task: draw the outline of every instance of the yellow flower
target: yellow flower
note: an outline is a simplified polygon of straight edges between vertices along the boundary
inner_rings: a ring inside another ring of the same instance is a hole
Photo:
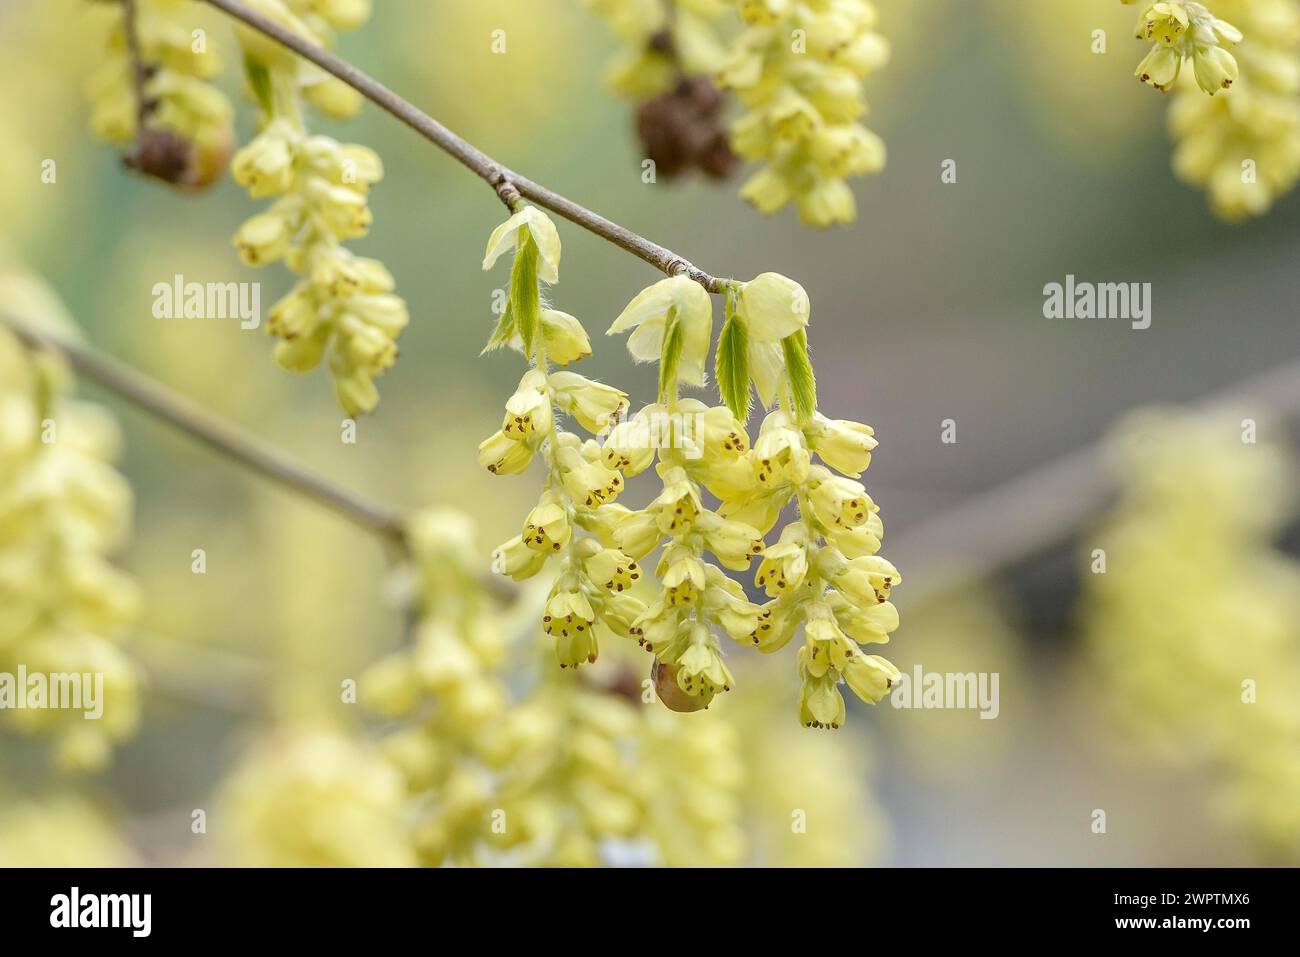
[[[482,268],[489,271],[501,255],[517,246],[520,240],[520,228],[526,228],[540,254],[538,278],[545,282],[552,283],[558,282],[558,271],[561,252],[561,245],[558,232],[552,220],[539,208],[529,205],[516,212],[494,230],[489,238]]]
[[[541,331],[546,355],[549,361],[563,366],[592,355],[589,339],[580,321],[571,315],[552,309],[542,308],[541,313]],[[523,352],[522,339],[516,331],[509,345],[518,351]]]
[[[776,598],[798,588],[803,582],[808,571],[807,532],[803,526],[791,524],[784,529],[779,542],[766,548],[754,582],[764,589],[770,598]]]
[[[525,471],[534,454],[534,450],[523,442],[506,434],[502,429],[478,445],[478,463],[494,474],[518,474]]]
[[[603,548],[586,560],[585,569],[589,579],[610,591],[621,592],[632,587],[641,576],[639,566],[631,557],[617,549]]]
[[[597,649],[594,630],[595,612],[575,575],[565,574],[557,581],[548,598],[542,620],[544,632],[556,639],[556,652],[562,667],[576,667],[581,664],[596,661]]]
[[[833,670],[818,676],[806,673],[801,690],[799,713],[800,720],[803,726],[824,729],[837,729],[844,723],[846,712],[844,700],[837,687],[837,675]],[[807,651],[801,647],[801,656]]]
[[[867,108],[862,92],[863,80],[888,60],[888,45],[875,31],[875,8],[865,0],[841,0],[833,4],[801,3],[790,0],[739,0],[740,15],[752,25],[737,36],[717,76],[723,87],[736,90],[749,112],[739,118],[732,128],[732,144],[740,156],[763,163],[741,188],[741,196],[767,214],[795,201],[804,222],[820,227],[851,221],[856,215],[854,198],[844,178],[878,171],[885,163],[884,143],[858,123]]]
[[[1153,45],[1134,72],[1140,79],[1163,91],[1169,89],[1180,73],[1184,60],[1192,59],[1196,83],[1210,96],[1231,86],[1238,76],[1238,65],[1233,55],[1221,46],[1222,42],[1239,43],[1243,34],[1233,25],[1215,17],[1204,4],[1179,0],[1160,0],[1148,4],[1140,18],[1136,32],[1138,38],[1153,41]]]
[[[559,550],[568,543],[572,535],[572,527],[569,521],[568,514],[560,495],[555,490],[547,490],[542,495],[538,505],[528,514],[524,530],[523,538],[526,545],[533,550],[548,554]]]
[[[850,657],[840,668],[846,681],[855,694],[865,702],[874,704],[880,701],[900,678],[900,671],[883,657],[858,653]]]
[[[657,416],[664,414],[661,406],[647,406],[629,421],[620,423],[611,429],[602,446],[604,461],[607,466],[619,469],[627,477],[632,477],[641,473],[654,462],[657,436],[651,433]]]
[[[744,317],[750,337],[756,342],[776,342],[807,326],[810,316],[810,301],[801,284],[780,275],[769,271],[740,286],[739,308]]]
[[[288,217],[292,215],[292,207],[285,207],[254,216],[244,222],[237,231],[233,241],[243,261],[250,266],[260,266],[282,259],[289,251],[294,232]]]
[[[533,443],[550,432],[552,424],[552,412],[546,375],[538,370],[530,370],[521,380],[517,390],[506,403],[506,414],[502,431],[516,441]]]
[[[547,557],[546,553],[529,547],[522,536],[515,536],[497,548],[493,554],[493,565],[498,572],[508,576],[517,581],[531,577],[541,570]]]
[[[650,604],[647,608],[633,623],[631,634],[642,646],[657,656],[663,652],[677,639],[682,620],[680,609],[670,602],[661,600]]]
[[[878,444],[874,437],[874,430],[869,426],[846,420],[831,420],[819,413],[814,413],[812,419],[803,428],[810,448],[819,455],[826,464],[840,472],[856,478],[869,467],[871,454]]]
[[[860,606],[868,606],[887,601],[893,586],[901,583],[901,575],[893,565],[878,555],[855,558],[831,568],[829,576],[835,589],[852,602]]]
[[[639,560],[643,558],[657,546],[662,536],[657,515],[648,510],[627,513],[612,531],[613,539],[624,552]],[[602,510],[609,507],[602,505]]]
[[[761,554],[764,547],[761,535],[757,529],[742,522],[722,518],[713,512],[706,510],[700,512],[694,524],[702,534],[706,545],[725,567],[735,570],[743,570],[749,567],[751,559]]]
[[[600,505],[613,502],[624,488],[623,476],[618,471],[610,469],[598,462],[591,462],[584,458],[579,450],[570,448],[556,450],[555,457],[565,490],[572,499],[588,508],[594,508]]]
[[[558,372],[549,375],[549,382],[554,394],[555,403],[562,409],[575,417],[592,434],[603,434],[608,431],[627,408],[627,394],[613,387],[595,382],[575,373]]]
[[[679,544],[672,544],[665,548],[657,569],[657,575],[663,587],[666,602],[670,605],[692,605],[706,585],[705,565],[691,549]]]
[[[235,154],[231,167],[233,177],[237,183],[247,189],[254,199],[284,194],[290,189],[294,178],[293,165],[297,134],[288,121],[276,120],[271,123],[246,146]]]
[[[862,484],[852,479],[837,477],[818,467],[810,471],[810,488],[809,501],[815,516],[825,527],[853,528],[862,527],[876,508]]]
[[[676,537],[684,534],[692,528],[702,508],[697,490],[682,467],[663,469],[664,489],[646,510],[657,514],[659,528],[665,534]]]
[[[627,343],[628,351],[637,361],[659,361],[664,355],[666,337],[673,333],[681,337],[678,377],[688,384],[699,386],[704,385],[704,371],[712,333],[712,300],[703,287],[685,275],[677,275],[660,281],[640,292],[625,308],[608,330],[610,335],[634,329]]]

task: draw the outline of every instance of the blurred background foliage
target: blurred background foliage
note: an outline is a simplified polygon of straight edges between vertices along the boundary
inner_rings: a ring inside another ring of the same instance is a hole
[[[1294,355],[1300,274],[1294,267],[1300,204],[1290,196],[1261,221],[1225,226],[1170,171],[1161,98],[1133,80],[1132,9],[1108,0],[1050,4],[1018,0],[878,0],[893,62],[867,88],[891,160],[882,175],[854,182],[861,215],[853,228],[810,233],[790,213],[768,219],[705,182],[644,184],[630,114],[597,81],[614,42],[576,0],[383,0],[368,27],[342,41],[340,52],[512,167],[684,254],[713,273],[746,278],[771,268],[799,279],[813,299],[811,341],[825,410],[873,424],[882,444],[866,480],[891,535],[959,500],[1097,438],[1128,409],[1191,400]],[[513,534],[532,484],[485,478],[473,460],[520,371],[512,353],[476,358],[492,323],[493,279],[479,270],[483,238],[502,216],[494,196],[458,166],[372,107],[346,126],[319,128],[378,149],[388,172],[372,194],[375,228],[356,248],[389,264],[413,312],[378,415],[361,421],[356,445],[339,442],[339,414],[323,376],[294,378],[274,368],[265,336],[226,321],[152,319],[152,285],[179,273],[192,281],[261,281],[264,309],[289,287],[289,276],[242,268],[228,238],[254,207],[229,180],[205,195],[181,196],[131,175],[87,132],[82,88],[102,42],[105,12],[82,0],[0,1],[0,218],[5,246],[58,289],[91,341],[345,483],[388,501],[457,507],[476,518],[484,548]],[[1000,672],[1001,715],[858,708],[836,747],[797,725],[786,700],[789,660],[748,662],[734,702],[750,753],[750,842],[775,863],[1210,865],[1300,857],[1300,842],[1261,853],[1233,817],[1217,813],[1201,767],[1172,768],[1111,747],[1122,735],[1106,701],[1120,690],[1080,665],[1078,541],[959,595],[909,602],[907,585],[925,581],[925,567],[906,567],[896,598],[904,622],[887,652],[901,670]],[[262,730],[286,721],[356,727],[355,709],[339,705],[339,683],[399,644],[403,626],[384,595],[384,555],[364,534],[263,484],[89,386],[81,388],[117,411],[126,432],[123,470],[137,493],[135,536],[123,559],[147,596],[136,652],[159,673],[137,735],[104,776],[68,784],[50,772],[39,744],[0,738],[0,864],[220,861],[188,824]],[[598,333],[653,275],[642,262],[564,223],[565,277],[555,303]],[[1042,287],[1071,273],[1082,279],[1154,283],[1153,326],[1138,333],[1121,324],[1043,319]],[[653,391],[653,369],[633,368],[620,344],[595,335],[585,374],[610,377],[644,401]],[[815,795],[859,837],[789,834],[789,810]],[[184,685],[196,670],[237,691],[234,703]],[[1091,30],[1108,30],[1108,53],[1091,53]],[[39,182],[43,159],[57,160],[57,185]],[[207,574],[191,574],[191,549],[206,549]],[[489,52],[495,28],[507,29],[508,53]],[[940,442],[940,421],[957,420],[957,443]],[[1108,834],[1091,833],[1095,808],[1107,811]],[[957,161],[957,183],[940,183],[943,160]],[[1300,622],[1290,621],[1290,656],[1300,655]],[[232,63],[235,45],[210,16]],[[245,102],[238,132],[252,132]]]

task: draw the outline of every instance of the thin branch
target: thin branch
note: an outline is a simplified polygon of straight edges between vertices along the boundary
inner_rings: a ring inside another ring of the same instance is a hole
[[[917,604],[952,591],[1040,553],[1068,538],[1106,506],[1118,483],[1107,467],[1106,440],[1102,439],[962,501],[909,528],[887,544],[886,553],[909,576],[909,587],[898,592],[899,598]],[[1240,409],[1262,420],[1271,415],[1286,419],[1300,415],[1300,360],[1294,360],[1186,405],[1205,415]]]
[[[684,273],[712,293],[723,293],[732,280],[712,276],[675,253],[509,169],[370,76],[336,55],[235,0],[204,0],[243,23],[295,52],[348,85],[450,155],[489,184],[509,209],[516,209],[521,196],[563,217],[629,252],[670,276]]]
[[[132,74],[132,86],[136,104],[137,135],[143,131],[150,108],[145,91],[148,69],[143,58],[138,29],[137,4],[136,0],[122,0],[123,12],[123,26]]]
[[[0,312],[0,321],[29,347],[50,349],[63,355],[78,373],[135,404],[147,412],[263,476],[313,500],[405,551],[403,512],[375,502],[312,471],[288,457],[270,445],[247,434],[188,399],[115,359],[98,353],[88,347],[36,330],[16,316]]]

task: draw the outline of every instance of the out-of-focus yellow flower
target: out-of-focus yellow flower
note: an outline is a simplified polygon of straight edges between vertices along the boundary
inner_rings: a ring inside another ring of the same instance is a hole
[[[84,798],[70,793],[45,794],[38,797],[18,798],[0,791],[0,868],[58,867],[71,868],[129,867],[137,863],[128,845],[104,813]]]
[[[1205,770],[1244,829],[1269,853],[1295,860],[1300,838],[1300,565],[1271,548],[1272,537],[1294,512],[1294,463],[1276,446],[1247,439],[1249,424],[1233,416],[1162,411],[1145,413],[1127,422],[1116,440],[1116,459],[1123,490],[1119,504],[1089,546],[1083,612],[1092,663],[1106,691],[1105,701],[1144,743],[1171,761]]]
[[[232,160],[232,176],[255,198],[275,198],[269,208],[242,223],[233,240],[245,264],[259,266],[281,260],[302,279],[271,308],[266,329],[279,340],[275,361],[288,371],[307,372],[326,360],[340,406],[349,417],[372,411],[380,400],[375,378],[394,365],[398,352],[396,341],[410,319],[405,302],[394,293],[395,281],[382,262],[354,255],[342,243],[366,235],[373,219],[367,200],[370,187],[383,177],[383,163],[372,149],[309,133],[301,111],[304,98],[331,115],[351,112],[347,102],[329,81],[299,58],[265,48],[266,41],[246,29],[239,33],[248,58],[250,79],[263,111],[263,128]],[[328,45],[335,29],[349,29],[366,17],[368,5],[327,6],[313,0],[260,0],[260,9],[316,42]]]
[[[116,423],[100,408],[69,398],[69,373],[54,356],[30,353],[12,334],[0,327],[0,670],[16,682],[19,667],[31,674],[88,676],[87,694],[98,694],[98,707],[81,710],[40,707],[4,710],[5,724],[53,737],[57,763],[69,770],[98,770],[110,762],[112,745],[133,733],[138,721],[141,673],[119,644],[136,616],[139,598],[135,584],[111,564],[109,557],[122,543],[130,522],[131,490],[111,464],[119,443]],[[71,336],[72,325],[51,293],[33,277],[7,266],[0,273],[0,308],[21,321]],[[94,709],[101,712],[96,719],[85,716]]]
[[[770,0],[738,0],[738,12],[748,26],[738,35],[718,76],[723,88],[735,90],[749,111],[733,128],[732,146],[742,157],[765,164],[743,186],[740,194],[763,212],[772,213],[794,201],[804,222],[820,227],[853,221],[857,206],[846,179],[882,170],[886,159],[884,142],[859,122],[868,111],[861,87],[865,78],[888,62],[889,44],[875,30],[878,15],[868,0],[814,0],[795,4]]]
[[[224,860],[239,867],[400,867],[415,864],[402,819],[404,791],[400,774],[377,754],[347,735],[328,730],[283,728],[260,740],[224,783],[219,798],[221,828],[217,828]]]

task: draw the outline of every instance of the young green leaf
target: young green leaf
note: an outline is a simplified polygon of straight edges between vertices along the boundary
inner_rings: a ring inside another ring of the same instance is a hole
[[[677,316],[677,306],[669,307],[666,322],[667,328],[660,361],[659,392],[659,401],[665,403],[673,400],[684,344],[684,336],[682,325]]]
[[[250,55],[245,54],[243,61],[245,73],[249,86],[257,101],[264,113],[269,117],[273,112],[273,102],[270,75],[265,65]]]
[[[541,322],[541,309],[538,285],[538,271],[540,252],[527,226],[522,226],[520,231],[515,260],[512,267],[509,309],[523,344],[525,357],[533,358],[534,344]]]
[[[802,329],[782,339],[786,367],[796,415],[800,422],[809,420],[816,409],[816,386],[814,373],[808,354],[806,330]]]
[[[747,333],[742,321],[729,317],[722,328],[715,358],[715,372],[721,397],[738,420],[745,421],[749,412],[751,395],[750,390]]]
[[[480,354],[481,355],[499,348],[509,343],[515,331],[515,324],[509,300],[507,299],[499,319],[487,343]]]

